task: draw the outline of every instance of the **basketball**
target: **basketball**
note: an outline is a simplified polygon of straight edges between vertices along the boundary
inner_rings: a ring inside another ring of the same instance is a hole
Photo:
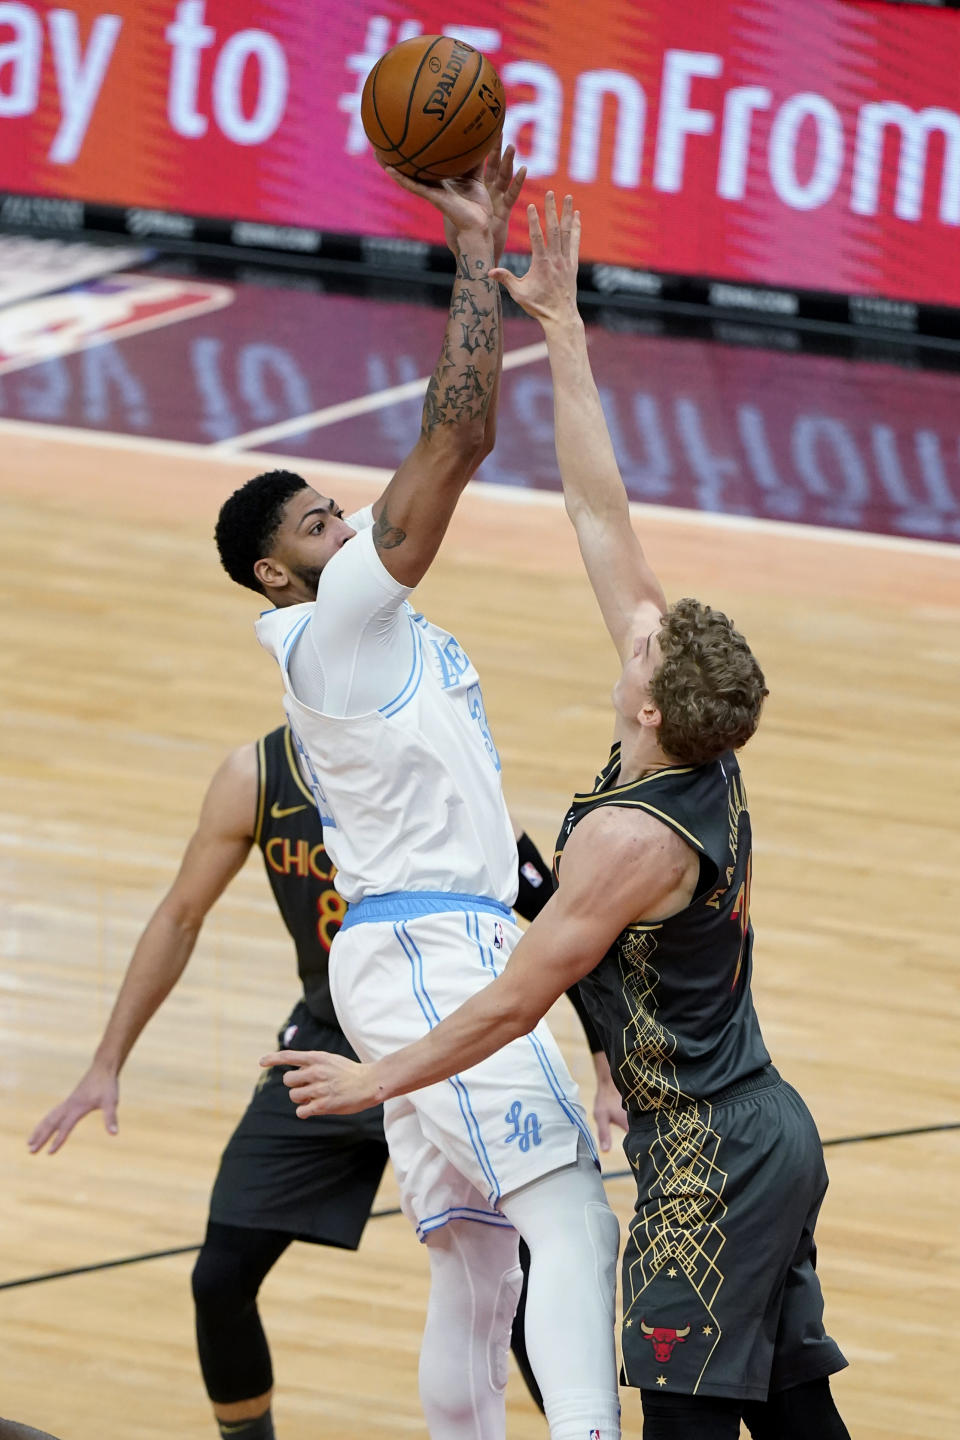
[[[387,52],[372,69],[363,88],[361,107],[362,125],[380,161],[417,180],[428,182],[465,175],[483,160],[501,133],[505,111],[505,98],[501,78],[487,59],[466,42],[447,36],[427,35],[403,41]]]

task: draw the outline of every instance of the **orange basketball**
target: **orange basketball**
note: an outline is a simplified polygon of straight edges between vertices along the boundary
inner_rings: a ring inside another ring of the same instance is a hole
[[[404,41],[390,49],[375,65],[368,76],[362,93],[361,112],[363,127],[380,160],[414,179],[430,182],[467,173],[482,161],[500,135],[506,110],[502,83],[495,69],[477,49],[455,38],[428,34]]]

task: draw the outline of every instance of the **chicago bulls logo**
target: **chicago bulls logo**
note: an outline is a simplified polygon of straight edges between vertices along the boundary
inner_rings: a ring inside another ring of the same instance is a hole
[[[655,1358],[658,1362],[665,1363],[670,1361],[675,1344],[684,1343],[689,1335],[691,1328],[689,1324],[680,1329],[661,1327],[650,1327],[641,1319],[641,1330],[644,1336],[650,1340],[653,1348]]]

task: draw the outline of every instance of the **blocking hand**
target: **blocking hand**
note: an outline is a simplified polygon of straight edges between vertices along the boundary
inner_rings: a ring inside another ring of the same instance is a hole
[[[493,268],[488,274],[500,282],[516,302],[529,314],[542,323],[566,319],[576,314],[576,292],[581,225],[579,211],[574,210],[572,196],[566,195],[559,215],[555,195],[551,190],[546,196],[543,227],[535,205],[528,205],[528,218],[531,247],[531,264],[525,275],[519,278],[506,269]]]

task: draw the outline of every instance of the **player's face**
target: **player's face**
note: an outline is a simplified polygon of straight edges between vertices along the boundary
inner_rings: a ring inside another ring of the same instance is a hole
[[[342,510],[333,499],[323,497],[307,486],[296,492],[287,503],[283,520],[275,536],[271,558],[281,563],[310,599],[315,598],[320,574],[327,563],[347,541],[353,538],[357,532],[344,520]]]
[[[657,628],[638,635],[635,639],[632,656],[626,660],[620,677],[613,690],[613,702],[618,714],[629,720],[635,721],[643,709],[652,705],[649,689],[650,681],[662,659]]]

